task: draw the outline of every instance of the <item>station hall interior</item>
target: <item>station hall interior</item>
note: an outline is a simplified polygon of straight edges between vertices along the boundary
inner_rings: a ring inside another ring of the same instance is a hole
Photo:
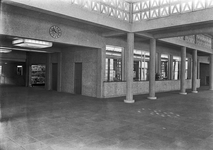
[[[213,149],[213,39],[213,0],[44,0],[1,0],[0,5],[0,100],[0,150],[81,150],[93,149],[114,150],[178,150]]]

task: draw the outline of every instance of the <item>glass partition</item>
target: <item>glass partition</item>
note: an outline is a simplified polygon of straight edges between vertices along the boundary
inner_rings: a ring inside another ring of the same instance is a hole
[[[173,56],[173,79],[175,80],[179,80],[180,78],[180,64],[181,58],[176,56]]]
[[[189,66],[188,58],[186,58],[186,62],[185,66],[186,64],[185,69],[185,79],[188,79],[188,64]]]
[[[44,65],[31,65],[31,85],[34,86],[44,86],[45,84],[45,76],[46,66]]]
[[[18,65],[17,68],[17,75],[23,76],[23,66],[22,65]]]
[[[105,77],[105,81],[122,81],[122,52],[123,48],[122,47],[118,47],[107,45],[106,48],[106,60]]]
[[[169,73],[169,55],[163,54],[161,56],[161,79],[166,80],[168,79]]]
[[[133,76],[134,81],[137,81],[148,80],[148,66],[150,57],[150,53],[145,51],[138,50],[134,50],[134,78]]]

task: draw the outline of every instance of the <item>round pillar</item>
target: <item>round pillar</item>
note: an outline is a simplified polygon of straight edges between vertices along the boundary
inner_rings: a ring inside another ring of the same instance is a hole
[[[193,63],[192,78],[192,93],[198,93],[197,88],[197,50],[194,50],[193,53]]]
[[[180,92],[181,90],[180,94],[184,95],[188,94],[186,93],[185,82],[185,78],[186,64],[186,47],[181,47],[181,70],[180,85]]]
[[[150,58],[149,73],[149,95],[148,99],[155,100],[153,99],[158,99],[155,96],[155,63],[156,59],[155,61],[156,57],[155,59],[156,55],[156,39],[150,39]]]
[[[126,103],[134,103],[135,101],[133,99],[133,94],[132,90],[133,86],[133,58],[134,42],[134,33],[127,33],[127,40],[128,48],[125,54],[127,55],[126,58],[127,59],[126,62],[127,67],[126,68],[126,99],[123,101]]]

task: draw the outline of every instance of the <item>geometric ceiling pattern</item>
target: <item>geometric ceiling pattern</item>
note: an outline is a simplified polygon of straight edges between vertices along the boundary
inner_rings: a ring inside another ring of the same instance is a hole
[[[211,8],[213,8],[213,0],[136,0],[132,1],[128,0],[71,0],[71,4],[81,8],[96,12],[101,14],[110,16],[118,19],[121,20],[132,23],[139,21],[153,19],[155,19],[172,15],[187,13],[206,9]],[[180,37],[176,37],[178,38],[186,41],[192,43],[197,44],[201,46],[211,48],[212,42],[211,38],[207,36],[200,34],[196,35],[192,35]]]
[[[129,23],[130,19],[130,4],[127,2],[120,0],[71,0],[71,4],[74,4],[88,10],[95,11],[99,13],[103,14],[117,18],[121,20],[128,21]]]
[[[151,19],[168,16],[178,14],[196,11],[213,7],[213,0],[145,0],[141,1],[133,3],[133,21],[138,21],[146,19]]]
[[[82,8],[93,11],[113,17],[122,20],[129,22],[134,22],[142,20],[152,19],[169,16],[171,15],[184,13],[196,11],[213,7],[213,0],[139,0],[135,2],[129,2],[126,0],[71,0],[71,4],[73,4]]]

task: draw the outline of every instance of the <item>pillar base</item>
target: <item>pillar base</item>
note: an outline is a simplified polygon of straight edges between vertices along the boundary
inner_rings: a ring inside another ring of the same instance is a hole
[[[134,103],[136,101],[134,100],[124,100],[124,103]]]
[[[158,98],[156,97],[146,97],[151,100],[156,100]]]
[[[198,93],[198,91],[192,91],[192,93]]]
[[[213,91],[213,89],[208,89],[212,91]]]
[[[179,94],[183,95],[187,95],[187,93],[185,92],[180,92]]]

